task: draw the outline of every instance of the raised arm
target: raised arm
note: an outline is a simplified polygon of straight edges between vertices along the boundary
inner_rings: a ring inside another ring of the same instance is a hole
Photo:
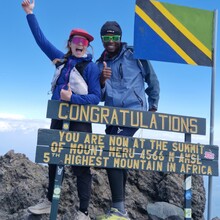
[[[27,14],[32,14],[33,12],[33,10],[35,6],[35,1],[33,0],[32,1],[31,3],[30,0],[24,0],[22,3],[22,7],[26,13]]]
[[[34,37],[36,42],[41,49],[47,56],[51,61],[52,61],[57,58],[63,58],[64,54],[63,52],[59,50],[51,43],[47,39],[44,35],[41,29],[33,12],[35,6],[35,2],[36,1],[32,0],[32,2],[29,0],[23,0],[21,5],[22,5],[23,10],[26,12],[27,16],[27,20],[32,33]]]

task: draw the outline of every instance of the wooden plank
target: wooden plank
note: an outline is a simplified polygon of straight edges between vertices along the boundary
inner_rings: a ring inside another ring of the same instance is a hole
[[[92,133],[80,132],[68,131],[49,129],[39,129],[38,132],[37,145],[45,145],[54,147],[59,146],[74,149],[91,149],[110,151],[119,151],[124,152],[131,153],[135,150],[135,153],[140,153],[144,150],[149,153],[159,152],[163,152],[163,155],[169,155],[169,152],[173,152],[175,155],[180,157],[182,153],[188,154],[192,157],[194,155],[199,155],[203,159],[207,159],[218,158],[218,147],[214,145],[205,145],[197,143],[189,143],[174,141],[152,139],[129,137],[126,136],[112,135],[96,134]]]
[[[218,175],[218,146],[213,146],[180,142],[161,140],[137,138],[131,137],[96,134],[81,132],[76,132],[59,130],[45,129],[39,129],[38,134],[36,157],[36,163],[46,163],[70,165],[91,166],[106,168],[120,168],[157,171],[166,172],[173,172],[183,174],[189,174],[210,175],[214,176]]]
[[[72,104],[65,102],[61,102],[53,100],[49,100],[48,103],[47,114],[47,118],[50,118],[64,120],[69,120],[95,123],[104,124],[108,124],[121,126],[132,127],[173,132],[185,133],[205,135],[206,133],[206,119],[202,118],[177,115],[168,114],[155,112],[133,110],[121,108],[92,105],[80,105]]]
[[[90,166],[102,168],[113,168],[132,169],[150,171],[170,172],[182,174],[190,174],[205,175],[218,176],[218,161],[208,160],[200,160],[193,164],[180,162],[179,158],[175,157],[168,157],[166,156],[161,159],[144,159],[140,158],[140,155],[136,154],[131,157],[123,156],[123,153],[120,157],[114,156],[118,153],[114,153],[105,151],[101,151],[95,154],[93,153],[90,154],[82,152],[81,155],[77,150],[75,154],[71,153],[69,148],[64,148],[59,152],[53,152],[50,147],[41,146],[37,146],[36,157],[36,162],[39,163],[62,164],[66,165],[83,166]]]

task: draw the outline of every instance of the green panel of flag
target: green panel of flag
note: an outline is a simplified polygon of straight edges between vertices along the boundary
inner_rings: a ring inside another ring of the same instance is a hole
[[[162,3],[152,0],[136,0],[135,15],[134,40],[134,55],[136,58],[169,62],[181,63],[206,66],[213,66],[213,40],[214,12],[210,11],[175,5],[166,3]]]

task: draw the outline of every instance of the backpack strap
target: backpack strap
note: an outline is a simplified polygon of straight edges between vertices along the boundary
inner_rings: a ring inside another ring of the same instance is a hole
[[[82,76],[83,74],[83,73],[86,67],[91,61],[84,61],[77,63],[75,66],[75,67]],[[62,65],[65,64],[66,64],[67,60],[65,59],[61,59],[57,61],[55,65],[56,67],[57,68]]]
[[[56,68],[57,68],[62,65],[66,63],[68,61],[65,59],[57,59],[57,61],[55,63]],[[54,61],[53,60],[53,62],[54,62]]]
[[[146,60],[140,59],[136,59],[138,67],[139,66],[141,70],[142,77],[145,79],[146,73],[147,75],[146,69],[147,71],[149,67],[148,66],[148,61]],[[127,50],[129,50],[132,54],[133,56],[134,51],[133,46],[127,46]]]
[[[91,61],[84,61],[77,63],[75,66],[75,67],[82,76],[85,69],[87,66]]]

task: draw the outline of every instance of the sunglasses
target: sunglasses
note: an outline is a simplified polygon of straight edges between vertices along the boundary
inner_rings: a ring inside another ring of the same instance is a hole
[[[79,37],[73,37],[72,39],[72,43],[77,44],[77,45],[81,43],[82,43],[83,46],[88,46],[89,43],[87,39]]]
[[[120,40],[121,36],[119,35],[115,35],[111,36],[105,35],[106,36],[102,36],[103,43],[104,42],[110,42],[111,41],[116,42],[120,42]]]

